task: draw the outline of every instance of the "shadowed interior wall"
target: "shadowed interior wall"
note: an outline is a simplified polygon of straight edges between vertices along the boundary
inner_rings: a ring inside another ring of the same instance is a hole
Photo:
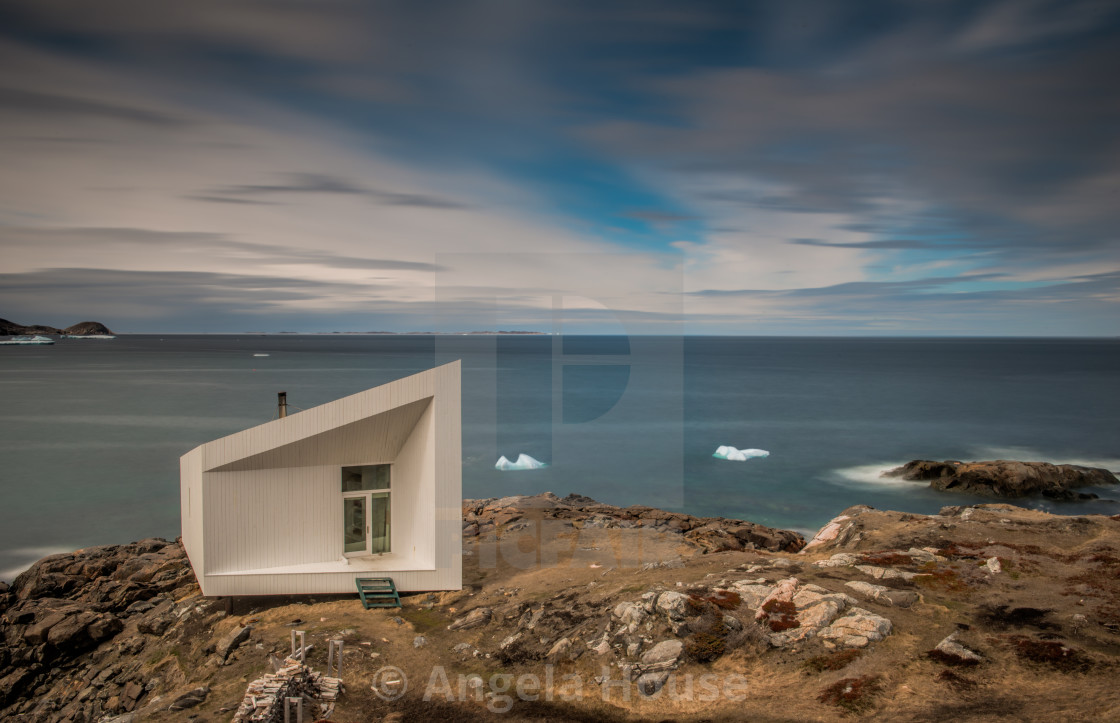
[[[398,455],[393,468],[392,499],[393,528],[392,533],[393,550],[413,558],[418,569],[435,569],[434,555],[435,513],[434,505],[435,467],[435,452],[433,428],[435,415],[433,402],[425,411]]]

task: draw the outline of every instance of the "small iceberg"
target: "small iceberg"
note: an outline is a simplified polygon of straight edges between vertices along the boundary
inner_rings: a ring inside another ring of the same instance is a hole
[[[501,456],[495,465],[495,469],[502,471],[514,471],[538,469],[547,467],[546,463],[541,462],[530,456],[523,453],[517,457],[516,461],[511,462],[505,456]]]
[[[716,458],[731,461],[745,461],[752,458],[768,457],[770,453],[766,450],[750,448],[741,450],[728,446],[719,446],[712,456]]]

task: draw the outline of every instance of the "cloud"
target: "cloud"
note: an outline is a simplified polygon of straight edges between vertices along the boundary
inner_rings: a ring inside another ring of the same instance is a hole
[[[31,91],[7,87],[0,87],[0,109],[9,113],[39,114],[68,117],[74,116],[100,118],[154,127],[175,128],[189,125],[191,121],[164,113],[138,107],[109,103],[104,101],[51,93]]]
[[[73,315],[78,308],[94,316],[129,321],[158,318],[169,314],[177,316],[197,316],[204,326],[208,322],[219,328],[224,317],[238,317],[248,314],[283,314],[290,309],[313,308],[308,302],[334,309],[367,305],[379,299],[384,289],[374,284],[331,283],[286,277],[175,271],[141,271],[89,268],[53,268],[19,274],[0,274],[0,299],[7,308],[20,309],[21,317]]]
[[[301,173],[286,173],[287,182],[274,184],[253,184],[219,187],[205,194],[193,196],[196,200],[206,200],[233,203],[270,203],[242,197],[281,194],[336,194],[368,197],[379,203],[395,206],[407,206],[429,209],[445,209],[450,210],[467,208],[465,204],[428,194],[392,192],[363,187],[348,180],[323,174]]]
[[[136,248],[147,250],[178,251],[230,260],[235,259],[241,264],[257,266],[276,266],[309,264],[328,268],[373,270],[434,272],[444,270],[442,266],[432,263],[409,260],[385,259],[346,256],[324,250],[295,248],[272,244],[237,241],[227,234],[207,232],[173,232],[133,228],[76,228],[56,229],[0,227],[0,239],[10,248],[20,245],[41,249],[49,247],[61,250],[65,254],[94,245],[104,250],[114,246],[133,247],[128,253],[134,255]]]
[[[1049,327],[1058,308],[1071,315],[1070,328],[1113,329],[1118,318],[1111,281],[1082,278],[1120,268],[1117,250],[1120,109],[1113,96],[1118,9],[1105,2],[911,3],[877,10],[826,2],[592,4],[583,2],[382,4],[227,3],[207,0],[166,8],[113,0],[87,7],[15,0],[0,11],[0,127],[6,166],[0,185],[0,239],[8,273],[87,268],[142,274],[119,281],[146,299],[148,274],[185,273],[165,280],[184,306],[229,319],[211,293],[225,285],[236,309],[306,309],[308,321],[369,308],[371,288],[393,296],[392,314],[428,314],[433,294],[464,290],[455,318],[466,326],[489,306],[520,319],[546,319],[551,296],[586,295],[635,317],[668,314],[654,296],[671,296],[660,274],[672,269],[700,331],[891,329],[913,332],[928,319],[942,326],[1019,329]],[[591,254],[555,261],[564,277],[508,259],[511,252],[616,252],[623,247],[633,255],[606,268]],[[442,260],[458,251],[476,255],[478,263]],[[157,302],[169,324],[188,323]],[[45,297],[22,285],[28,305]],[[107,287],[78,286],[105,300]],[[590,325],[599,311],[577,310]]]
[[[798,245],[832,248],[891,250],[918,250],[943,248],[945,244],[936,242],[902,239],[877,240],[856,242],[832,242],[807,238],[788,239],[786,243]]]
[[[255,199],[240,198],[231,196],[209,195],[201,194],[191,195],[189,194],[182,197],[189,200],[213,203],[266,206],[281,205],[275,202]]]

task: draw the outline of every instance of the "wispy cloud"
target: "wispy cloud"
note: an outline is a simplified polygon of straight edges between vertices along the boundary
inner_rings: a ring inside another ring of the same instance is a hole
[[[172,128],[190,125],[190,120],[147,109],[76,96],[26,90],[0,86],[0,105],[6,113],[41,114],[68,117],[101,118],[149,126]]]
[[[930,250],[944,248],[946,244],[936,242],[904,239],[894,239],[853,242],[833,242],[816,239],[798,238],[786,240],[786,243],[798,245],[834,248],[893,250]]]
[[[21,245],[37,248],[48,246],[65,252],[94,245],[104,248],[112,246],[124,246],[149,250],[161,248],[164,252],[200,254],[226,259],[253,266],[273,266],[309,264],[338,269],[350,269],[435,272],[444,268],[436,264],[409,260],[383,259],[340,255],[329,251],[241,241],[231,238],[228,234],[204,232],[173,232],[134,228],[73,228],[57,229],[0,227],[0,239],[10,248]]]
[[[194,199],[233,203],[273,203],[260,201],[253,197],[262,196],[301,194],[337,194],[349,196],[363,196],[386,205],[415,207],[429,209],[458,209],[467,208],[464,204],[448,199],[426,194],[394,192],[364,187],[345,179],[323,174],[301,173],[285,174],[286,182],[270,184],[249,184],[214,188],[204,194],[193,196]]]

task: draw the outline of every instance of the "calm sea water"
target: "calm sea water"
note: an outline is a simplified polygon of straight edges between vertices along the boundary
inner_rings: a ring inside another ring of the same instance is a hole
[[[293,410],[320,404],[457,358],[463,361],[463,477],[465,497],[579,492],[616,505],[647,504],[703,515],[724,515],[810,532],[852,503],[931,514],[944,505],[979,500],[928,491],[920,484],[881,480],[878,472],[913,458],[1013,458],[1090,464],[1120,470],[1120,340],[571,337],[567,336],[243,336],[123,336],[114,341],[61,341],[52,347],[0,347],[0,447],[4,460],[0,470],[0,579],[9,579],[32,560],[55,551],[179,533],[178,456],[199,444],[274,418],[276,391],[286,391]],[[1034,500],[1030,505],[1065,513],[1119,512],[1120,504],[1104,501],[1064,504]],[[493,462],[522,452],[550,464],[545,470],[499,473]],[[718,445],[769,449],[769,458],[729,463],[710,456]],[[1101,497],[1120,497],[1120,489],[1101,489]]]

